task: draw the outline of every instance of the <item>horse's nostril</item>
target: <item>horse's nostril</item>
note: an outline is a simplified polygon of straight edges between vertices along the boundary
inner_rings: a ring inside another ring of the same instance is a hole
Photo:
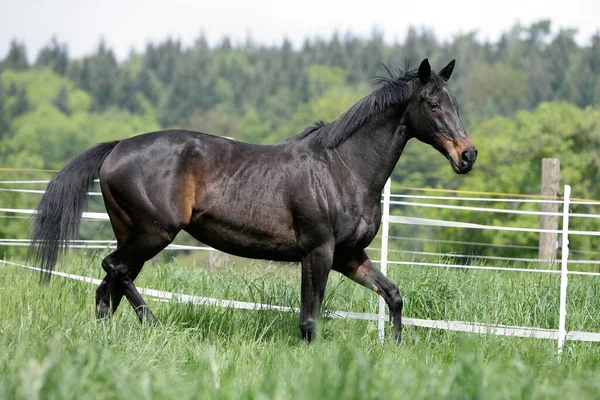
[[[468,150],[464,150],[461,155],[461,159],[463,163],[464,164],[468,164],[470,160],[469,154]]]
[[[462,167],[467,167],[471,166],[474,162],[477,156],[477,150],[466,149],[468,150],[464,150],[461,154],[461,161]]]

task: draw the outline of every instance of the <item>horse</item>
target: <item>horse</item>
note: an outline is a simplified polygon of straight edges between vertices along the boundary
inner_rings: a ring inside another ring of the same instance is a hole
[[[432,146],[447,158],[456,174],[466,174],[472,169],[477,157],[477,149],[467,134],[459,114],[458,103],[447,84],[455,65],[454,59],[438,72],[433,71],[425,58],[416,69],[386,69],[389,76],[376,78],[377,87],[331,123],[320,122],[279,143],[267,145],[246,143],[204,133],[185,130],[164,130],[142,134],[126,139],[98,144],[71,159],[50,181],[33,217],[30,252],[45,279],[49,277],[59,257],[77,235],[88,192],[95,179],[99,179],[103,199],[117,242],[117,249],[104,258],[101,264],[106,274],[96,291],[95,316],[101,320],[113,315],[125,295],[142,324],[157,323],[156,318],[133,283],[144,264],[171,243],[179,231],[184,230],[199,241],[224,252],[241,257],[301,263],[301,300],[299,323],[301,339],[313,340],[330,271],[334,270],[381,295],[388,305],[395,341],[401,342],[403,301],[397,286],[377,269],[364,251],[378,232],[381,220],[381,193],[409,139],[414,138]]]

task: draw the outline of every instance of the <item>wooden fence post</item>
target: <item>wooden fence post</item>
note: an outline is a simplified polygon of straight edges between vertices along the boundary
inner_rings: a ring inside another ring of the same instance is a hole
[[[542,161],[542,179],[541,192],[542,196],[558,197],[559,192],[560,160],[555,158],[544,158]],[[539,259],[550,261],[556,260],[557,250],[557,232],[541,232],[539,239]],[[558,215],[540,215],[540,229],[558,230]],[[559,207],[559,203],[541,203],[541,212],[547,212],[558,213]]]

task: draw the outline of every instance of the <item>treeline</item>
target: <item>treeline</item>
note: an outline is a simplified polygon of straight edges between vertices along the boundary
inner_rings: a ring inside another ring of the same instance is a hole
[[[574,40],[575,30],[563,30],[552,34],[550,21],[541,21],[528,26],[516,25],[496,42],[479,42],[474,32],[441,41],[430,30],[410,28],[404,42],[390,45],[384,43],[382,34],[376,31],[366,40],[350,35],[334,35],[327,39],[306,40],[300,49],[294,49],[287,39],[278,47],[260,46],[250,41],[234,47],[227,37],[218,46],[210,47],[205,37],[200,35],[193,46],[185,49],[179,41],[168,39],[161,43],[149,44],[142,54],[132,53],[124,62],[118,63],[112,50],[102,43],[94,54],[78,59],[71,59],[68,54],[68,47],[54,39],[36,55],[33,64],[28,63],[26,47],[13,39],[8,53],[0,64],[1,69],[51,68],[54,72],[71,80],[92,97],[91,111],[103,111],[115,107],[139,114],[146,113],[148,103],[156,109],[156,115],[161,126],[186,125],[196,112],[205,112],[219,106],[234,119],[256,110],[276,128],[280,120],[287,120],[296,107],[321,94],[328,82],[313,82],[309,66],[317,65],[339,68],[347,85],[364,85],[370,78],[383,73],[382,63],[394,66],[403,66],[408,58],[416,63],[428,56],[436,66],[455,58],[459,61],[454,86],[456,94],[464,105],[464,115],[470,124],[498,114],[509,115],[522,108],[531,109],[541,102],[553,100],[567,101],[583,107],[597,103],[600,98],[600,34],[591,38],[591,47],[580,47]],[[24,88],[16,87],[3,88],[3,96],[18,96],[19,102],[9,111],[12,117],[26,110]],[[280,118],[273,121],[267,110],[272,102],[278,102]],[[65,112],[69,112],[63,92],[57,102]]]
[[[426,56],[437,70],[453,58],[458,63],[449,85],[460,101],[462,118],[481,152],[475,170],[466,176],[455,175],[444,158],[427,145],[410,142],[393,175],[396,191],[408,187],[424,187],[536,194],[539,190],[541,157],[559,157],[562,162],[562,183],[570,183],[577,197],[599,198],[600,136],[600,34],[595,35],[588,46],[579,46],[574,39],[575,30],[562,30],[553,34],[549,20],[528,26],[516,25],[496,42],[478,42],[474,33],[441,40],[428,30],[410,28],[403,43],[385,44],[381,33],[375,31],[368,39],[338,34],[326,39],[306,40],[300,49],[294,49],[288,40],[275,47],[259,46],[251,41],[233,46],[228,38],[212,48],[202,35],[187,49],[174,39],[148,45],[143,53],[131,53],[127,59],[118,63],[112,50],[101,43],[95,53],[77,60],[69,57],[68,46],[54,39],[34,57],[28,58],[26,48],[14,39],[8,53],[0,62],[0,167],[60,169],[70,157],[98,142],[118,139],[165,127],[182,127],[259,143],[274,143],[300,131],[314,120],[332,121],[370,90],[369,79],[386,73],[382,64],[401,68],[409,58],[415,66]],[[394,226],[393,234],[473,241],[473,235],[486,242],[537,246],[537,234],[511,235],[491,231],[481,232]],[[488,224],[496,223],[535,226],[537,220],[502,215],[399,208],[394,212]],[[30,194],[1,192],[0,201],[5,208],[33,208],[39,199]],[[27,221],[16,218],[0,220],[0,237],[23,238],[27,236]],[[525,249],[499,250],[495,247],[468,249],[478,254],[524,255]],[[418,244],[417,250],[455,251],[454,244]],[[594,249],[592,238],[574,238],[572,242],[582,250]],[[31,174],[3,172],[3,179],[33,179]],[[98,225],[83,227],[85,238],[98,235]],[[577,229],[598,229],[593,219],[580,222]],[[102,203],[94,198],[91,204],[93,211],[102,211]],[[524,204],[510,204],[517,209],[535,206]]]

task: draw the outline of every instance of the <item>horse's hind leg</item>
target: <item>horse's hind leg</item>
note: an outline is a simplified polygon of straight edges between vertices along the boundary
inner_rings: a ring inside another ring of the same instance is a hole
[[[124,294],[133,307],[141,322],[150,324],[154,323],[156,319],[154,315],[139,293],[133,282],[141,270],[143,263],[138,260],[125,260],[121,258],[121,253],[115,251],[105,258],[102,263],[102,266],[110,277],[109,284],[107,290],[109,294],[112,307],[114,312],[118,306]]]
[[[152,323],[157,320],[148,306],[135,286],[133,282],[140,272],[145,262],[153,257],[168,245],[174,238],[177,232],[176,230],[169,232],[159,231],[156,228],[152,233],[140,234],[131,234],[126,241],[102,261],[102,267],[112,279],[108,281],[108,285],[113,284],[112,288],[108,286],[108,290],[113,289],[113,293],[109,292],[114,310],[120,301],[120,296],[124,295],[133,307],[142,323]]]
[[[102,261],[102,265],[107,274],[96,292],[96,318],[101,319],[106,318],[116,311],[124,295],[131,304],[142,322],[152,322],[155,318],[133,283],[139,274],[145,262],[156,255],[172,241],[179,230],[178,224],[164,222],[159,224],[157,221],[149,222],[145,219],[139,221],[135,228],[127,225],[109,209],[111,221],[117,240],[117,249]]]
[[[96,318],[100,320],[110,317],[117,309],[124,295],[123,288],[120,282],[112,278],[111,274],[107,273],[96,291],[96,311],[95,309]],[[112,212],[109,209],[109,215],[112,227],[117,240],[117,248],[121,247],[127,238],[129,230],[125,224]],[[135,280],[137,273],[134,277],[132,274],[132,280]]]

